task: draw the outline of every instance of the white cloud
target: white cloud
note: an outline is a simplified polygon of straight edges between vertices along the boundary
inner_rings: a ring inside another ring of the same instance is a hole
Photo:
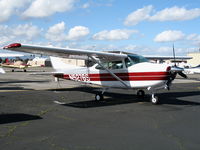
[[[135,25],[144,20],[148,19],[150,17],[150,13],[153,9],[153,6],[151,5],[147,6],[146,6],[131,13],[127,16],[124,22],[124,24],[128,26]]]
[[[59,34],[65,31],[65,23],[63,22],[56,24],[53,26],[49,28],[48,32],[51,34]]]
[[[68,33],[67,38],[69,40],[78,40],[88,35],[89,33],[90,32],[88,28],[83,26],[76,26],[72,28],[71,28]]]
[[[128,26],[135,25],[142,21],[146,20],[147,21],[178,21],[191,20],[200,17],[200,8],[188,9],[181,7],[182,8],[175,6],[170,8],[166,8],[160,11],[155,12],[155,14],[154,15],[150,15],[153,13],[153,6],[149,5],[135,11],[134,11],[127,16],[124,22],[124,24]]]
[[[15,35],[17,37],[26,37],[28,41],[29,40],[33,40],[32,39],[39,36],[41,31],[41,29],[40,29],[36,26],[30,24],[27,24],[23,25],[19,25],[15,28],[12,29],[13,35]]]
[[[1,9],[0,18],[0,22],[2,22],[6,21],[13,15],[17,13],[18,9],[22,8],[23,7],[32,0],[18,0],[17,2],[13,2],[13,0],[0,0],[0,11]]]
[[[90,7],[90,3],[86,3],[82,5],[82,8],[85,9]]]
[[[200,41],[200,35],[196,34],[191,34],[187,36],[187,40],[198,41]]]
[[[8,36],[1,36],[0,44],[2,48],[5,44],[6,44],[11,41],[11,38]]]
[[[183,40],[185,38],[185,34],[180,31],[174,30],[166,30],[168,31],[164,31],[158,34],[154,39],[155,42],[174,42],[179,40]]]
[[[75,4],[76,0],[62,0],[56,1],[58,0],[35,0],[30,6],[23,14],[23,16],[28,17],[33,17],[37,18],[47,17],[54,14],[54,13],[61,12],[69,11],[73,9],[74,7],[74,2]]]
[[[0,44],[2,45],[10,43],[10,42],[23,41],[25,42],[34,40],[35,39],[40,36],[41,31],[42,30],[38,28],[38,27],[31,24],[26,24],[22,25],[19,25],[15,27],[11,26],[4,25],[0,25],[0,37],[1,41]]]
[[[66,40],[66,36],[67,36],[65,32],[64,34],[65,30],[65,23],[63,22],[56,24],[50,27],[47,32],[45,36],[48,40],[52,41],[56,41],[57,42]]]
[[[188,35],[186,39],[192,42],[192,44],[193,44],[199,47],[200,41],[200,35],[196,34],[192,34]]]
[[[123,49],[127,51],[136,50],[138,47],[135,45],[130,44],[130,45],[125,46]]]
[[[68,31],[68,34],[66,30],[65,23],[63,22],[60,23],[56,24],[48,29],[48,30],[45,36],[48,40],[59,42],[65,41],[68,40],[78,40],[88,35],[90,31],[89,30],[87,27],[81,26],[76,26],[72,28]]]
[[[195,18],[200,17],[200,8],[197,8],[188,10],[184,8],[180,8],[175,6],[176,7],[167,8],[162,10],[158,12],[153,16],[150,17],[149,20],[154,21],[177,21],[190,20]]]
[[[126,40],[130,38],[130,37],[133,33],[137,33],[137,31],[135,30],[119,29],[115,29],[117,30],[109,30],[111,31],[105,30],[100,32],[93,35],[93,39],[98,40]]]

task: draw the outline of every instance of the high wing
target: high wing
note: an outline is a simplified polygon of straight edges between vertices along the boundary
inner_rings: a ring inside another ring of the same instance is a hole
[[[98,58],[102,60],[104,60],[104,59],[109,61],[114,60],[121,60],[127,57],[127,55],[125,54],[120,54],[104,52],[95,51],[78,49],[63,48],[46,46],[29,45],[17,43],[14,43],[4,47],[3,49],[8,49],[12,51],[16,51],[30,53],[37,54],[41,54],[49,56],[53,56],[67,58],[79,58],[79,60],[82,56],[87,58],[88,57],[94,57]]]

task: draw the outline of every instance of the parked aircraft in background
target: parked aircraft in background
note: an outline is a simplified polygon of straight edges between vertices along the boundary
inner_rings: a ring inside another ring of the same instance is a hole
[[[25,73],[27,70],[26,69],[30,67],[30,66],[23,62],[23,61],[17,60],[19,61],[13,62],[9,63],[11,62],[6,63],[2,63],[1,66],[7,68],[12,68],[12,72],[14,72],[16,68],[17,69],[22,69]]]
[[[20,54],[6,53],[0,53],[0,56],[1,62],[0,62],[2,66],[3,62],[2,64],[2,58],[6,58],[7,61],[9,59],[7,58],[14,57],[21,57],[25,55]],[[4,73],[6,72],[2,69],[4,68],[0,68],[0,73]]]
[[[12,68],[12,72],[13,72],[17,69],[21,69],[25,72],[26,72],[28,68],[41,67],[43,67],[43,65],[41,66],[42,65],[33,64],[29,64],[29,62],[26,63],[22,61],[18,60],[18,61],[10,63],[5,63],[1,64],[2,67],[11,68]]]
[[[169,89],[172,82],[175,78],[177,73],[183,74],[181,69],[173,68],[168,65],[164,64],[160,64],[150,63],[145,57],[135,54],[111,53],[86,50],[75,49],[41,46],[31,45],[27,45],[18,43],[14,43],[4,47],[4,49],[8,49],[12,51],[29,52],[27,53],[41,54],[55,57],[50,57],[53,67],[57,71],[52,73],[56,78],[61,78],[90,84],[94,84],[102,86],[103,88],[101,92],[95,95],[95,100],[102,100],[104,92],[109,88],[119,88],[132,89],[136,90],[139,97],[143,97],[145,95],[145,91],[148,91],[151,95],[151,102],[156,105],[159,101],[155,94],[157,90],[162,89]],[[65,64],[59,57],[69,58],[75,56],[86,56],[95,63],[92,67],[78,67],[70,65]]]
[[[13,72],[17,69],[20,69],[24,71],[25,72],[26,72],[28,68],[38,67],[42,67],[44,63],[42,64],[39,63],[41,59],[43,61],[47,58],[39,58],[37,57],[32,60],[28,60],[28,59],[24,61],[20,59],[19,58],[19,57],[23,57],[25,55],[17,54],[3,54],[1,55],[0,53],[0,57],[6,57],[5,61],[2,63],[1,64],[2,67],[8,68],[12,68],[12,72]],[[13,59],[9,60],[10,59],[7,59],[11,57],[15,57],[19,59],[15,59],[13,62]]]
[[[184,69],[184,73],[189,74],[200,74],[200,65],[199,65],[195,67],[185,68]]]

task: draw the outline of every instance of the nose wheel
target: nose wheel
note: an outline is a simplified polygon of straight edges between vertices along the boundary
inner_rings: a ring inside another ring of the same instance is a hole
[[[151,100],[152,104],[158,104],[159,102],[158,97],[153,94],[152,95]]]

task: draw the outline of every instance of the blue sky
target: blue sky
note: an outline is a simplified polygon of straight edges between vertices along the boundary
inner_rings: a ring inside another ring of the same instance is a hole
[[[143,0],[139,1],[127,0],[15,0],[15,4],[12,0],[0,0],[0,45],[1,47],[14,42],[19,42],[28,44],[45,45],[51,45],[55,46],[97,50],[118,50],[127,51],[144,55],[172,55],[172,45],[175,44],[176,53],[179,55],[185,55],[189,52],[199,51],[200,43],[200,32],[199,28],[200,24],[200,0],[169,0],[165,1],[159,0]]]

